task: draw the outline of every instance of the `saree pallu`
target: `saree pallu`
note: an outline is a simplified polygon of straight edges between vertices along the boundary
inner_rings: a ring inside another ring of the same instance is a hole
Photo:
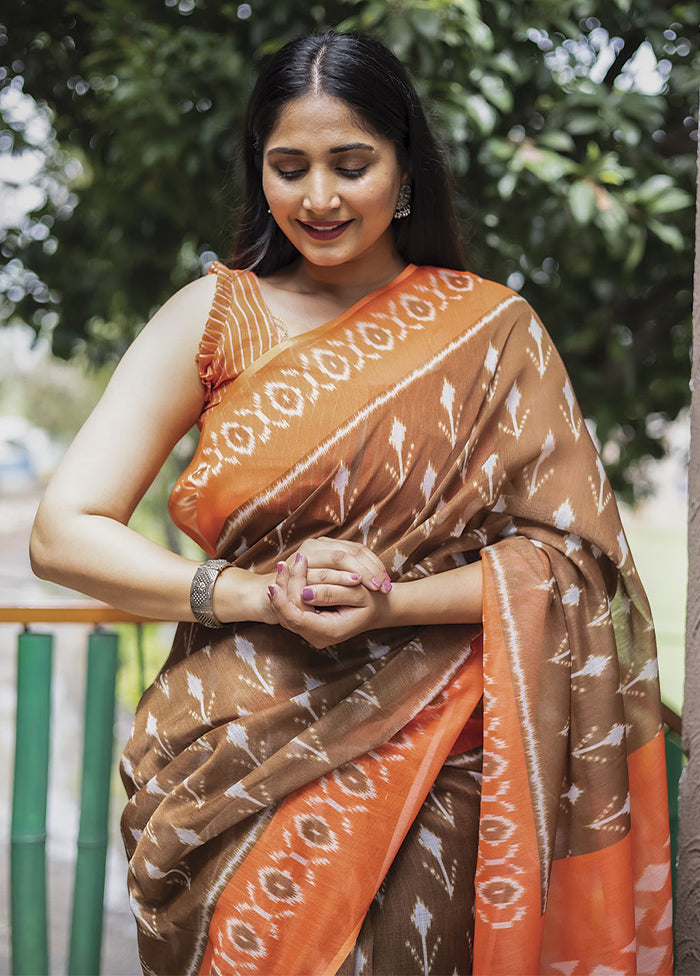
[[[417,579],[481,559],[484,590],[483,628],[452,625],[376,630],[320,651],[279,626],[240,622],[217,631],[181,623],[169,659],[139,705],[121,769],[129,797],[122,824],[142,962],[145,973],[292,974],[558,974],[667,973],[671,971],[671,895],[664,759],[653,627],[611,492],[558,355],[536,315],[516,293],[468,273],[413,266],[322,328],[278,344],[255,276],[216,266],[217,292],[200,350],[199,367],[208,391],[197,452],[172,494],[172,517],[209,552],[254,572],[269,573],[312,535],[363,542],[380,556],[394,582]]]

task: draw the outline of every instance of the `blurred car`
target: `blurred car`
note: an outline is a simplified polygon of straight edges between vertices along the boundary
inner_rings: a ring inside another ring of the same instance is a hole
[[[14,493],[39,488],[56,465],[60,451],[46,432],[22,417],[6,415],[0,417],[0,493]]]

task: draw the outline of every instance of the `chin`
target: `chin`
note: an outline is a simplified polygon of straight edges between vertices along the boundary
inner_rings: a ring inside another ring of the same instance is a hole
[[[311,254],[300,251],[303,258],[313,265],[324,267],[333,267],[348,263],[354,259],[355,255],[336,255],[325,253],[313,253]]]

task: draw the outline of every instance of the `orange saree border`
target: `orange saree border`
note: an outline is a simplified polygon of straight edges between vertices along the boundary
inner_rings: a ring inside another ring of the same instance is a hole
[[[332,976],[351,949],[370,904],[446,758],[482,696],[482,671],[481,640],[476,640],[471,657],[443,692],[390,741],[288,796],[260,839],[220,896],[209,927],[209,939],[199,974],[236,974],[240,976],[287,976],[292,972],[318,976]]]
[[[639,976],[673,973],[670,850],[663,728],[653,739],[628,756],[631,827],[625,838],[595,852],[552,860],[546,909],[542,911],[538,846],[516,701],[508,663],[505,637],[492,575],[484,572],[484,763],[479,851],[476,878],[476,906],[473,973],[477,976],[589,976],[593,973]],[[649,784],[657,780],[662,788],[650,795]]]
[[[553,861],[549,900],[544,929],[541,972],[576,976],[593,972],[596,966],[604,965],[616,973],[671,975],[673,970],[672,929],[673,920],[666,791],[650,795],[648,789],[650,770],[663,769],[665,764],[664,738],[661,730],[656,737],[629,757],[630,793],[632,800],[632,819],[630,833],[616,844],[597,852]],[[645,790],[643,816],[635,813],[635,800],[639,800],[641,788]],[[604,937],[612,928],[614,937]]]

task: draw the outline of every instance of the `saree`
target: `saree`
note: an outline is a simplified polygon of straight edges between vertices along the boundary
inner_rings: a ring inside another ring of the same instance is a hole
[[[560,359],[539,319],[520,295],[471,273],[412,266],[325,326],[281,342],[254,275],[215,265],[216,294],[197,360],[207,393],[197,451],[171,496],[171,516],[209,553],[256,573],[269,573],[311,536],[360,541],[380,556],[394,584],[481,560],[484,626],[435,625],[374,630],[320,651],[282,627],[246,621],[214,629],[180,623],[169,658],[139,705],[120,769],[129,797],[121,822],[144,973],[261,974],[556,974],[671,973],[672,914],[664,755],[653,625],[611,490]]]

